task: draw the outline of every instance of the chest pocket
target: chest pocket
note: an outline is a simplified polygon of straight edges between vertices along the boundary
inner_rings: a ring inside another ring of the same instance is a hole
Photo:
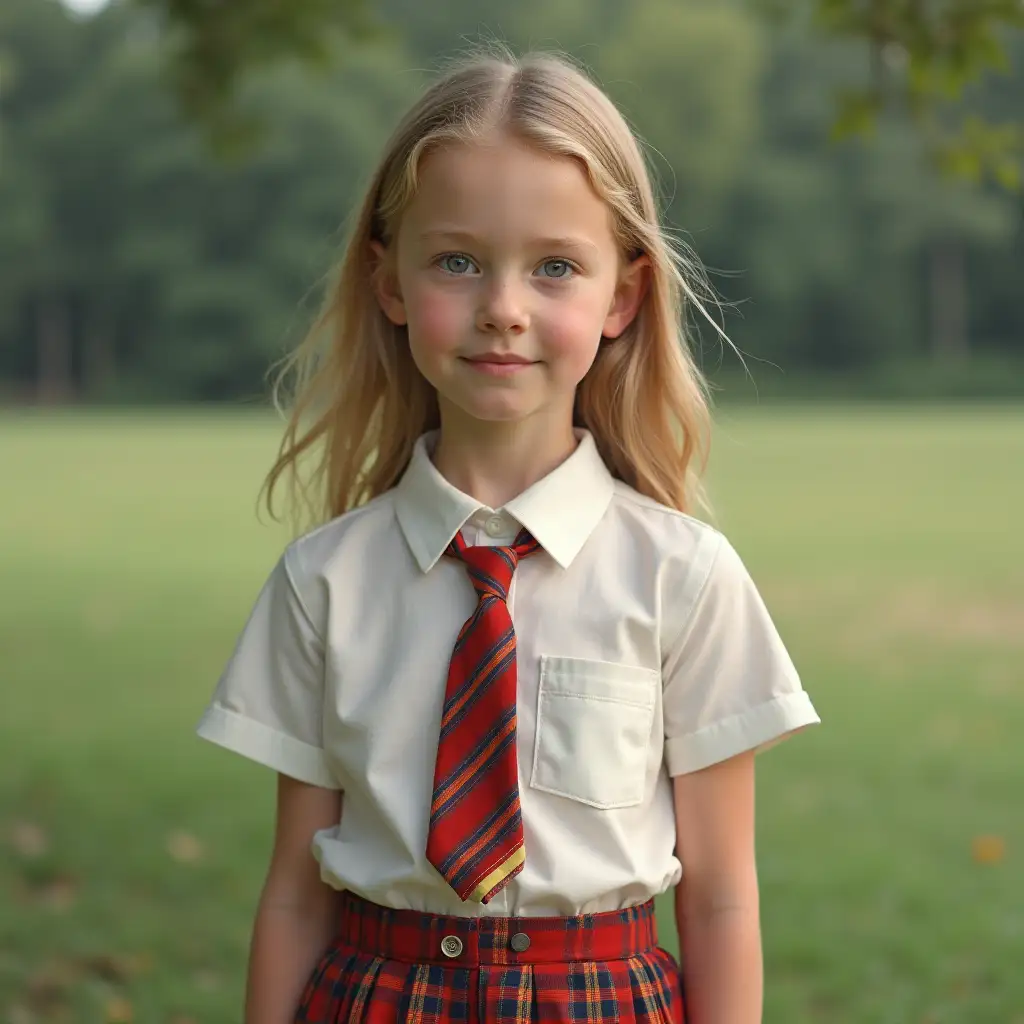
[[[644,668],[575,658],[541,656],[539,699],[534,756],[530,784],[533,788],[570,798],[601,809],[632,806],[642,803],[659,675],[657,671]]]

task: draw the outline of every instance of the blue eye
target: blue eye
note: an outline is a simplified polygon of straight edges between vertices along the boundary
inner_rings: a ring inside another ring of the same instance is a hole
[[[447,273],[457,276],[463,276],[476,267],[470,258],[462,254],[456,253],[452,253],[441,257],[437,264]]]
[[[551,259],[542,264],[540,269],[545,272],[541,275],[553,280],[561,280],[570,277],[574,271],[573,265],[566,260],[560,259]]]

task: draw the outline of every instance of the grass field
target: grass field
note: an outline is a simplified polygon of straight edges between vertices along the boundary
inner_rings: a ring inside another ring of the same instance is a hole
[[[825,724],[764,756],[759,775],[759,845],[767,971],[766,1024],[1024,1024],[1024,409],[763,409],[722,414],[711,478],[720,524],[752,567]],[[149,1022],[176,1024],[237,1021],[250,915],[268,852],[272,786],[270,773],[193,739],[194,726],[258,588],[287,537],[254,518],[255,491],[276,442],[276,423],[259,415],[202,413],[126,417],[5,415],[0,425],[0,1021]]]

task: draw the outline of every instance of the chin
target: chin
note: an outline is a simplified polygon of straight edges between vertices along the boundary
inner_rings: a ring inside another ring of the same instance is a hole
[[[513,423],[526,418],[537,410],[521,402],[509,400],[513,396],[508,396],[507,400],[495,400],[492,395],[487,400],[467,401],[458,401],[451,403],[458,407],[463,414],[478,421],[492,423]]]

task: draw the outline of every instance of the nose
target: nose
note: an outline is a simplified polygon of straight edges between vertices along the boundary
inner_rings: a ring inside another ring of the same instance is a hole
[[[494,279],[483,292],[476,320],[478,329],[484,333],[511,334],[521,334],[529,327],[529,317],[521,290],[514,281],[507,279]]]

